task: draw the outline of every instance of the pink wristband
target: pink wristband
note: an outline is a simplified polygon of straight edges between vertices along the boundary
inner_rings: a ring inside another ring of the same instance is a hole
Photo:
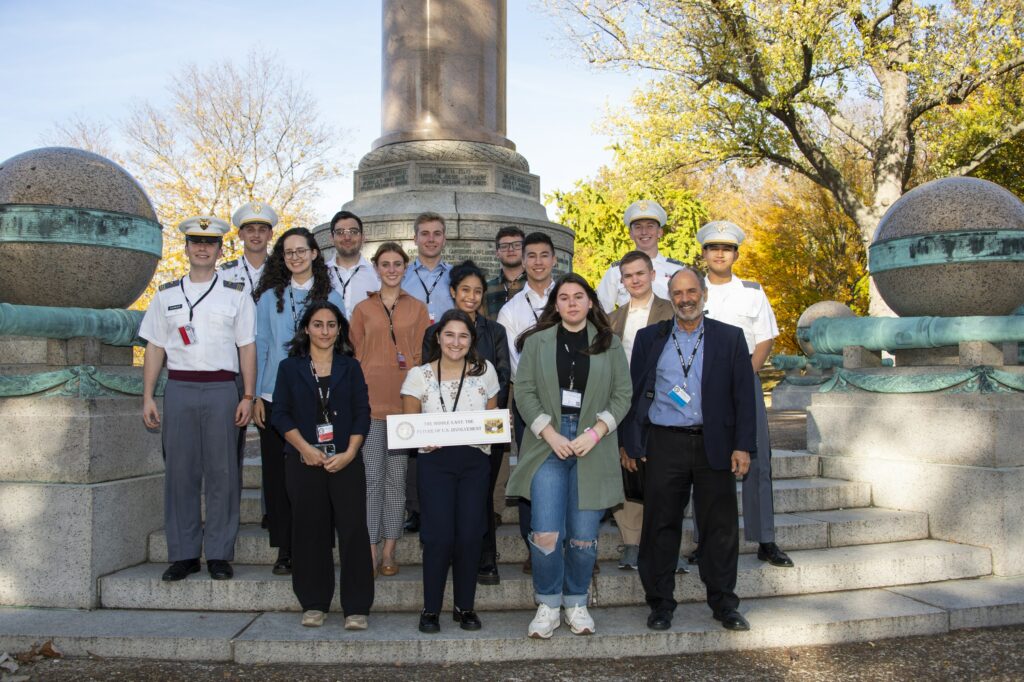
[[[590,434],[593,437],[595,445],[599,442],[600,438],[596,433],[592,427],[588,427],[585,431],[585,432]]]

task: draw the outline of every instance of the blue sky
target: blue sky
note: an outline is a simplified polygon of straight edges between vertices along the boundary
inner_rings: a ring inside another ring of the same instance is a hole
[[[207,64],[236,56],[241,60],[252,48],[275,52],[288,69],[300,76],[318,101],[324,121],[349,131],[346,162],[356,163],[380,133],[380,0],[312,0],[231,2],[184,0],[161,2],[149,0],[0,0],[0,81],[3,85],[0,113],[0,160],[39,146],[54,123],[78,115],[113,123],[125,115],[129,103],[139,99],[163,103],[168,76],[185,63]],[[606,106],[620,106],[639,82],[638,76],[589,69],[562,36],[555,20],[540,9],[536,0],[508,0],[508,90],[507,133],[541,179],[542,192],[570,188],[575,180],[593,175],[600,165],[610,160],[609,139],[593,131]],[[351,175],[325,187],[319,207],[326,214],[351,197]]]

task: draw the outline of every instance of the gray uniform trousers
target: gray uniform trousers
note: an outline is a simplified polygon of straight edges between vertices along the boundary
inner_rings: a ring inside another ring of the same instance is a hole
[[[168,380],[165,388],[162,436],[165,460],[165,528],[170,562],[201,557],[204,547],[207,560],[233,560],[235,541],[239,526],[240,488],[240,466],[237,449],[239,432],[233,421],[239,398],[238,389],[233,381],[203,383]],[[201,494],[205,494],[206,510],[205,529],[201,516]]]
[[[756,457],[751,459],[749,471],[742,484],[742,501],[744,525],[744,539],[749,542],[766,543],[775,542],[774,509],[771,472],[771,451],[767,412],[760,377],[754,373],[755,405],[757,424],[757,448]],[[695,518],[694,542],[699,542],[698,526],[700,520]]]

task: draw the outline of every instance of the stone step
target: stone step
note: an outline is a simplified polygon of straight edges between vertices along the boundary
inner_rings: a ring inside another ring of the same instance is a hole
[[[549,641],[530,640],[524,635],[533,610],[482,613],[483,630],[466,633],[442,618],[442,632],[434,636],[417,633],[415,614],[371,612],[368,631],[343,631],[341,615],[333,611],[322,628],[302,628],[297,613],[211,613],[206,611],[78,610],[15,608],[0,609],[0,651],[22,651],[49,639],[67,656],[125,657],[176,660],[234,660],[240,663],[351,663],[393,665],[508,660],[592,658],[690,653],[815,645],[942,633],[959,628],[1010,625],[1024,622],[1024,578],[987,577],[920,585],[743,600],[739,608],[753,627],[748,633],[732,633],[722,630],[703,603],[680,604],[670,631],[653,632],[645,628],[646,608],[641,606],[604,607],[591,609],[598,631],[590,637],[573,637],[563,625]]]
[[[748,554],[740,557],[736,592],[743,598],[765,597],[923,583],[991,574],[991,555],[986,549],[934,540],[915,541],[796,551],[791,553],[795,568],[775,568]],[[249,611],[289,611],[298,609],[289,576],[274,576],[267,565],[236,564],[233,581],[212,581],[205,570],[177,583],[164,583],[160,579],[166,563],[145,563],[100,578],[101,604],[107,608]],[[477,592],[476,608],[480,610],[530,609],[534,604],[531,578],[512,563],[499,566],[501,585],[480,587]],[[375,610],[381,611],[419,611],[422,607],[421,571],[418,565],[403,565],[398,576],[376,580]],[[642,605],[643,594],[637,572],[620,570],[615,562],[603,562],[590,592],[596,603],[603,606]],[[703,601],[706,592],[695,571],[677,578],[676,598],[682,602]],[[450,587],[445,598],[450,602]]]
[[[775,450],[772,456],[772,471],[774,480],[811,477],[819,475],[819,456],[805,451]],[[261,488],[261,472],[262,468],[259,452],[258,440],[251,440],[247,442],[246,455],[243,464],[243,488]]]
[[[868,483],[816,477],[777,480],[773,482],[775,513],[800,512],[868,507],[871,502],[870,486]],[[259,523],[262,517],[261,494],[260,490],[255,488],[245,488],[241,494],[241,524]],[[503,524],[518,524],[518,506],[511,502],[501,514]],[[741,484],[737,483],[737,495],[739,508],[742,513]],[[688,508],[687,515],[691,514]]]
[[[869,508],[837,511],[775,515],[777,543],[787,551],[828,547],[922,539],[928,536],[927,515],[922,513]],[[236,544],[235,560],[239,563],[271,565],[276,560],[277,550],[269,546],[268,533],[256,524],[248,524],[241,527]],[[519,534],[518,525],[503,525],[498,527],[496,535],[500,561],[506,563],[520,563],[526,560],[527,550]],[[602,524],[599,539],[599,560],[617,560],[620,555],[618,548],[622,543],[618,530],[612,523]],[[417,534],[407,534],[399,540],[396,556],[402,564],[422,564],[422,551]],[[160,529],[149,536],[149,560],[155,562],[167,562],[165,533]],[[683,548],[688,549],[692,546],[692,519],[684,520]],[[741,530],[740,553],[751,553],[757,551],[757,543],[744,542]]]

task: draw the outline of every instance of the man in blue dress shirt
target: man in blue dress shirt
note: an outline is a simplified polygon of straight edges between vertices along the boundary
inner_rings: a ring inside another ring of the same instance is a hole
[[[455,306],[450,291],[450,281],[449,276],[451,265],[442,260],[442,254],[446,241],[446,225],[443,217],[437,213],[427,212],[419,215],[414,222],[414,240],[417,250],[417,258],[408,266],[402,282],[402,289],[426,304],[432,324],[439,320],[443,313]]]
[[[645,460],[644,513],[639,555],[639,571],[650,612],[647,626],[655,630],[668,630],[677,603],[673,597],[683,515],[693,485],[695,509],[705,545],[698,565],[714,618],[730,630],[748,630],[750,626],[738,610],[739,600],[735,593],[738,553],[738,521],[735,479],[747,473],[755,446],[756,422],[753,398],[753,373],[742,330],[704,317],[707,289],[703,276],[690,267],[685,267],[673,275],[668,286],[676,317],[639,330],[634,342],[630,366],[634,392],[632,409],[620,429],[620,443],[630,457]]]

